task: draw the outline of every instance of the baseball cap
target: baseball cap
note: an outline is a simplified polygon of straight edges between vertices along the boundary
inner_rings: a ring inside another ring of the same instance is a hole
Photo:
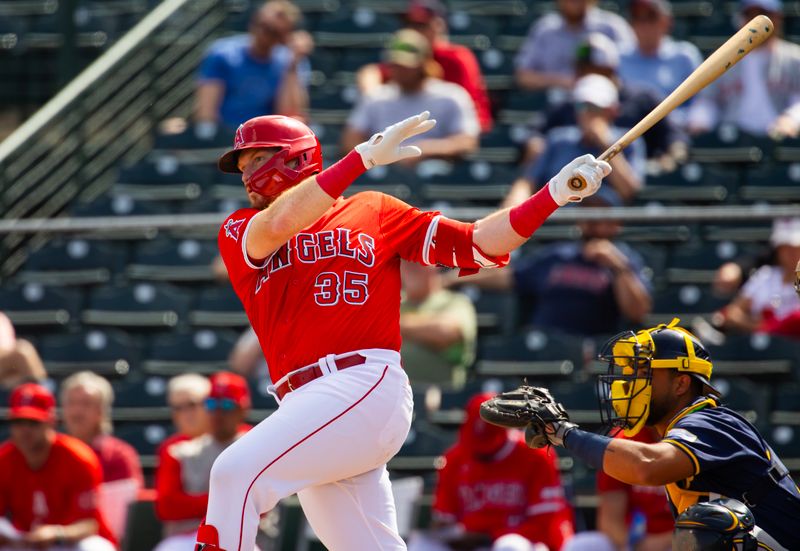
[[[52,393],[44,387],[35,383],[27,383],[17,387],[12,393],[9,400],[9,410],[8,419],[13,420],[22,419],[39,421],[44,422],[55,420],[55,399]]]
[[[384,52],[384,59],[385,61],[406,67],[414,68],[423,66],[431,54],[429,45],[426,39],[418,32],[410,29],[403,29],[394,34],[390,40]]]
[[[781,219],[776,219],[773,223],[770,241],[771,245],[775,247],[782,245],[796,246],[800,246],[800,218],[785,218]]]
[[[408,5],[405,15],[406,22],[415,23],[427,23],[432,19],[436,17],[446,17],[446,7],[440,0],[411,0]]]
[[[760,8],[768,12],[781,13],[783,10],[782,0],[740,0],[740,11],[744,11],[750,8]]]
[[[239,375],[229,372],[217,372],[210,377],[211,389],[208,398],[212,400],[227,400],[231,401],[241,408],[249,408],[251,404],[250,394],[248,385],[245,379]]]
[[[631,0],[630,5],[630,10],[633,11],[636,7],[648,8],[652,9],[664,15],[672,15],[672,8],[670,3],[666,0]]]
[[[589,33],[577,48],[575,55],[576,62],[589,64],[600,67],[604,67],[615,70],[619,67],[620,60],[619,49],[615,43],[606,35],[599,33]]]
[[[612,107],[618,105],[618,91],[616,86],[611,80],[604,76],[597,74],[590,74],[580,78],[577,82],[573,90],[573,98],[575,103],[588,103],[603,108]]]

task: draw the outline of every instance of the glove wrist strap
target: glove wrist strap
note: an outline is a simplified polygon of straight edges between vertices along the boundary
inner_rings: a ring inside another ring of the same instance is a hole
[[[611,442],[612,438],[584,431],[574,426],[564,434],[563,446],[575,456],[582,460],[591,467],[598,469],[602,469],[603,465],[603,459],[606,449]]]
[[[536,193],[521,204],[510,209],[509,214],[509,220],[512,227],[516,233],[528,239],[559,206],[553,198],[549,190],[549,183]]]
[[[328,168],[324,170],[316,176],[316,181],[322,190],[335,199],[342,195],[345,190],[361,175],[367,171],[361,156],[357,151],[353,150],[340,160]]]

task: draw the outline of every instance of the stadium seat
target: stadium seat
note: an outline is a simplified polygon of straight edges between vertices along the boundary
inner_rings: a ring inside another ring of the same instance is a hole
[[[238,334],[230,331],[205,329],[198,329],[191,332],[158,335],[151,338],[144,356],[143,369],[149,373],[164,375],[173,375],[189,372],[212,373],[227,368],[229,355],[238,338]]]
[[[538,330],[530,330],[525,333],[508,338],[498,337],[491,337],[481,340],[479,348],[479,357],[475,367],[477,374],[484,377],[526,376],[532,378],[551,377],[560,378],[580,371],[584,368],[583,338],[553,333],[548,333]]]
[[[143,201],[154,200],[189,200],[198,198],[209,179],[209,174],[197,167],[186,165],[181,165],[176,156],[163,156],[156,163],[146,162],[141,162],[128,168],[121,170],[116,183],[110,192],[114,195],[121,194]]]
[[[763,163],[748,170],[744,178],[745,183],[740,189],[739,194],[741,199],[747,201],[772,201],[779,202],[800,201],[800,163],[794,162],[792,163]]]
[[[83,301],[83,295],[80,289],[62,288],[47,286],[37,283],[28,283],[14,286],[7,285],[0,289],[0,311],[7,315],[18,330],[25,329],[63,327],[76,320]]]
[[[165,204],[145,201],[138,201],[131,197],[121,194],[113,196],[103,196],[89,203],[78,203],[71,208],[72,215],[78,217],[107,217],[130,216],[141,216],[164,215],[171,213],[171,209]]]
[[[163,239],[153,242],[143,241],[138,244],[133,252],[132,259],[126,270],[128,277],[133,280],[143,280],[181,282],[207,282],[215,279],[211,268],[214,260],[219,254],[216,242],[188,239],[178,240]]]
[[[501,201],[507,194],[516,175],[516,169],[502,164],[479,161],[454,164],[448,172],[437,174],[424,184],[422,189],[423,197],[429,201],[446,201],[455,203],[468,202],[488,202],[494,205]]]
[[[723,375],[731,377],[740,376],[757,379],[770,379],[776,381],[787,381],[796,375],[800,362],[800,348],[795,340],[759,333],[750,335],[727,335],[724,344],[718,346],[705,343],[714,363],[715,374],[719,376]]]
[[[167,422],[139,422],[125,422],[117,423],[115,427],[115,435],[126,442],[133,446],[140,455],[145,456],[154,455],[158,447],[173,431],[171,423]]]
[[[229,283],[200,290],[192,304],[189,313],[189,320],[191,324],[196,326],[241,328],[249,325],[241,303]]]
[[[128,511],[126,525],[127,529],[121,545],[122,551],[138,551],[146,549],[154,549],[162,539],[162,525],[155,512],[154,503],[152,500],[139,500],[130,504]]]
[[[668,282],[676,284],[688,283],[701,284],[710,284],[713,280],[715,272],[722,264],[733,260],[743,255],[756,254],[760,251],[737,242],[728,240],[713,242],[696,242],[676,247],[670,256],[669,267],[666,272]]]
[[[167,153],[180,156],[193,152],[208,150],[219,152],[230,147],[233,142],[233,132],[221,125],[211,128],[199,127],[189,124],[182,132],[171,134],[156,133],[151,156],[157,158]]]
[[[800,384],[795,383],[793,384],[782,384],[774,388],[773,410],[770,417],[770,422],[775,425],[782,424],[800,426]]]
[[[189,298],[185,291],[164,284],[139,283],[132,285],[124,285],[104,287],[91,292],[82,316],[83,322],[89,325],[103,325],[134,328],[156,328],[175,327],[178,322],[187,318]]]
[[[717,376],[713,374],[712,379],[714,387],[722,393],[722,404],[742,414],[749,420],[759,426],[765,426],[768,420],[769,397],[770,391],[767,385],[744,379],[735,377],[728,378],[723,375]]]
[[[37,348],[50,377],[60,378],[80,370],[90,370],[110,378],[125,377],[129,371],[139,366],[139,349],[135,340],[128,334],[112,329],[107,330],[88,330],[82,333],[62,335],[47,335],[38,339]]]
[[[687,324],[695,314],[708,314],[717,310],[726,304],[728,300],[715,297],[709,285],[687,284],[675,284],[655,293],[654,298],[653,314],[647,319],[656,319],[660,323],[667,318],[672,316],[681,318]]]
[[[598,380],[594,377],[586,381],[557,381],[548,385],[554,398],[564,406],[569,414],[571,420],[582,425],[596,426],[600,423],[598,398],[596,388]]]
[[[425,421],[417,419],[413,424],[405,442],[396,457],[389,461],[389,468],[395,470],[424,471],[435,469],[438,458],[456,441],[456,432],[443,430]]]
[[[398,18],[393,15],[378,13],[373,9],[368,7],[359,7],[351,12],[340,10],[339,14],[322,19],[317,26],[314,36],[316,44],[322,47],[367,47],[382,48],[390,34],[397,30],[400,25]]]
[[[683,202],[716,203],[724,201],[729,195],[729,186],[735,186],[737,173],[729,171],[721,173],[715,170],[714,165],[707,165],[694,162],[683,165],[676,170],[670,172],[657,174],[647,174],[646,185],[637,196],[638,202],[656,201],[663,202]]]
[[[121,271],[127,259],[127,250],[123,247],[108,243],[78,238],[62,239],[50,242],[30,255],[18,278],[22,281],[54,285],[74,285],[103,283],[109,281],[112,275]]]
[[[515,294],[510,292],[500,292],[481,289],[477,287],[467,285],[461,289],[472,301],[476,309],[479,333],[483,336],[494,334],[511,335],[518,322],[517,306],[518,300]]]
[[[114,408],[141,408],[162,407],[166,406],[167,394],[167,385],[168,381],[165,377],[157,376],[131,376],[119,381],[115,381],[113,384],[115,395]]]

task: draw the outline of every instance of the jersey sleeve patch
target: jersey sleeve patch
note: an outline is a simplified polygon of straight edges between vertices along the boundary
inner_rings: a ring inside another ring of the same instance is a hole
[[[688,430],[681,428],[673,428],[666,434],[665,438],[676,440],[680,440],[692,443],[697,441],[697,436]]]

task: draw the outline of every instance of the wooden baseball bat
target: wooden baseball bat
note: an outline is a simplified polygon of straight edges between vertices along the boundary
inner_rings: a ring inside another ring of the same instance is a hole
[[[672,111],[712,82],[738,62],[751,51],[761,44],[773,33],[774,25],[766,15],[759,15],[745,25],[713,53],[699,66],[668,96],[638,123],[598,157],[599,160],[609,161],[631,143]],[[580,191],[586,187],[586,182],[581,176],[571,178],[568,184],[571,190]]]

